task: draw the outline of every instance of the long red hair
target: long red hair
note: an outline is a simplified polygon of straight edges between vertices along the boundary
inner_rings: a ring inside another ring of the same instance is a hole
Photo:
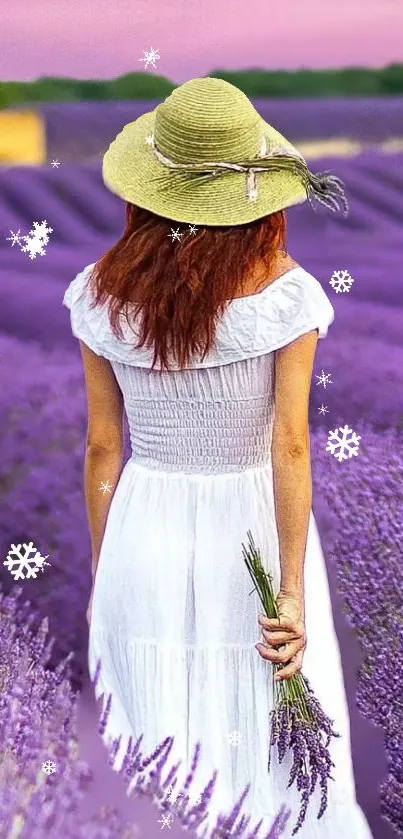
[[[189,226],[157,215],[127,202],[126,213],[126,227],[122,236],[96,263],[90,282],[94,296],[94,306],[107,302],[111,327],[117,338],[123,338],[119,317],[122,312],[130,324],[129,313],[134,320],[141,313],[140,322],[135,324],[140,339],[135,347],[154,347],[153,370],[158,362],[161,370],[169,370],[170,356],[181,369],[188,367],[194,354],[201,354],[203,359],[213,347],[217,322],[231,300],[241,292],[248,277],[256,266],[261,265],[269,273],[278,258],[277,250],[285,251],[286,216],[282,210],[253,222],[231,227],[196,227],[196,233],[189,232]],[[170,231],[179,229],[184,235],[179,239],[171,240]]]

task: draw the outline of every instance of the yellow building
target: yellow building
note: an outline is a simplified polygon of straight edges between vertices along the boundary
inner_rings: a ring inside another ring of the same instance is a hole
[[[40,165],[46,162],[46,127],[43,117],[35,111],[8,109],[0,112],[0,166],[9,165]]]

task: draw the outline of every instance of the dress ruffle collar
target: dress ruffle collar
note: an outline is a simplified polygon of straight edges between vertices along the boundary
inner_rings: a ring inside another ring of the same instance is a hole
[[[215,347],[202,362],[200,357],[194,357],[190,366],[196,368],[216,366],[269,353],[286,345],[307,332],[317,328],[320,339],[326,337],[329,325],[334,321],[334,310],[320,283],[304,269],[299,266],[289,270],[257,294],[232,299],[217,325]],[[139,334],[127,322],[122,314],[123,339],[117,338],[112,331],[106,304],[91,309],[91,291],[86,285],[96,263],[92,263],[76,276],[65,292],[63,303],[69,309],[73,334],[97,354],[115,362],[150,368],[152,364],[153,352],[149,347],[135,348]],[[173,363],[170,369],[178,369]]]

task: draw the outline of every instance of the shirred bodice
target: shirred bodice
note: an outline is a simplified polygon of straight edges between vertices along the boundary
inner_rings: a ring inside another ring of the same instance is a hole
[[[151,371],[119,363],[111,363],[122,391],[130,433],[133,461],[148,468],[182,472],[212,473],[240,471],[270,463],[271,436],[273,420],[273,355],[266,355],[218,367],[170,372]]]
[[[320,339],[324,337],[334,317],[333,308],[319,282],[301,267],[292,268],[257,294],[232,300],[217,325],[214,349],[203,359],[195,357],[188,369],[180,370],[173,363],[169,372],[152,368],[153,350],[147,347],[137,348],[136,324],[131,324],[122,316],[122,339],[117,338],[112,331],[106,304],[93,308],[88,281],[95,264],[86,267],[70,284],[64,295],[64,304],[69,308],[73,333],[94,352],[110,361],[123,395],[130,432],[133,461],[150,469],[190,473],[213,473],[236,472],[269,464],[274,414],[274,352],[316,328]]]

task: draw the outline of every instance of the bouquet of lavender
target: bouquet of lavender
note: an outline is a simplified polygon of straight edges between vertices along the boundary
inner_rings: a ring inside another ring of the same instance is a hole
[[[288,789],[295,782],[301,794],[301,804],[297,822],[292,832],[294,836],[301,827],[305,819],[309,800],[319,782],[321,793],[321,801],[317,818],[320,819],[326,810],[328,794],[328,779],[333,780],[331,773],[332,762],[328,748],[332,737],[340,737],[333,729],[333,722],[325,715],[306,678],[299,672],[287,680],[274,681],[274,674],[284,665],[273,664],[273,686],[275,698],[274,709],[270,712],[271,724],[268,770],[270,770],[270,750],[277,745],[278,757],[280,764],[289,748],[293,753],[293,761],[288,784]],[[242,544],[243,557],[259,597],[267,618],[279,618],[271,575],[265,572],[259,551],[255,546],[251,532],[247,531],[248,549]]]

